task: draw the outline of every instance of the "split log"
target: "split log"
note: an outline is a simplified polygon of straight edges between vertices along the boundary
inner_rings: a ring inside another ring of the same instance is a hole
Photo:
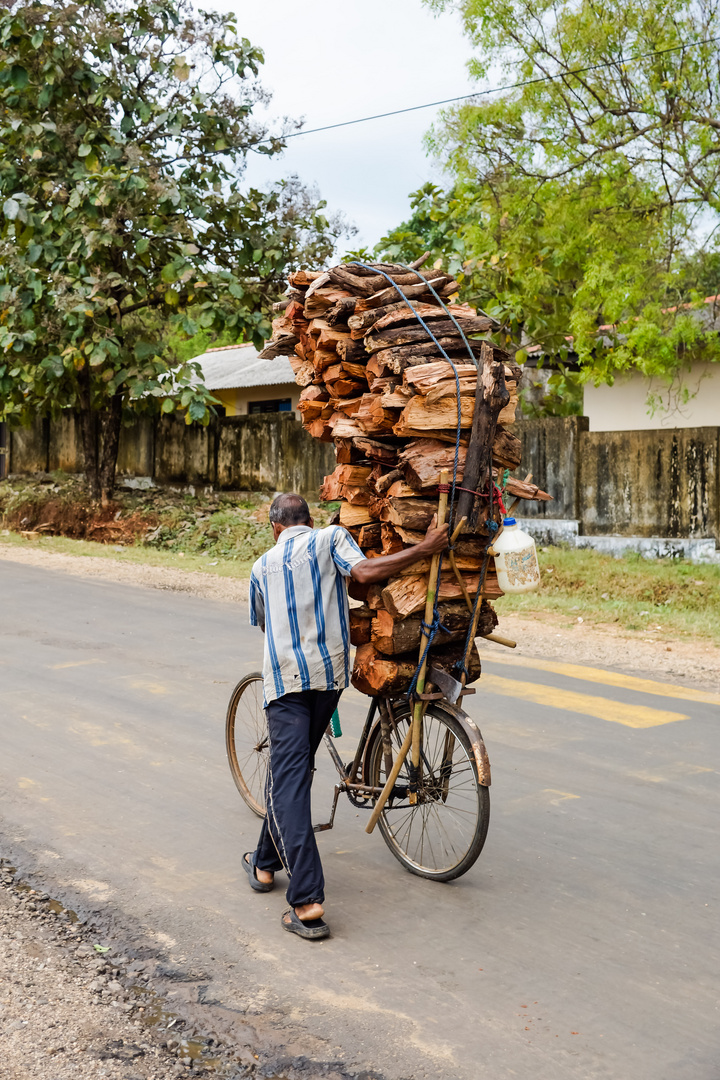
[[[397,467],[383,474],[375,481],[374,488],[377,494],[382,495],[387,493],[388,489],[392,487],[397,481],[402,479],[402,474]]]
[[[366,365],[368,358],[367,353],[362,342],[352,340],[348,335],[344,335],[342,339],[337,342],[336,350],[340,358],[345,362]]]
[[[406,543],[395,528],[387,523],[380,523],[381,527],[381,549],[384,554],[392,554],[404,550]],[[420,542],[423,538],[424,534],[418,533],[414,534],[417,538],[410,543],[413,545]]]
[[[353,505],[346,501],[342,501],[340,508],[340,524],[348,528],[358,525],[363,525],[371,522],[372,518],[368,510],[368,506],[358,505]]]
[[[333,437],[335,448],[336,459],[339,464],[344,464],[355,463],[361,460],[363,456],[360,450],[355,447],[352,438],[341,438]]]
[[[377,462],[391,466],[396,466],[398,450],[394,444],[377,441],[367,437],[359,436],[353,440],[353,446],[365,457],[370,461]]]
[[[457,397],[445,398],[435,403],[429,403],[426,396],[415,395],[404,408],[399,422],[406,428],[411,428],[415,430],[433,432],[438,429],[455,427],[457,420]],[[461,415],[461,428],[471,428],[475,406],[474,398],[460,398]]]
[[[368,525],[363,525],[360,530],[357,542],[362,549],[377,547],[381,544],[382,530],[382,525],[378,522]]]
[[[345,416],[341,413],[336,413],[334,418],[329,421],[331,425],[331,439],[350,439],[364,434],[364,430],[354,418]]]
[[[349,613],[350,635],[351,645],[358,646],[369,643],[371,639],[371,630],[374,614],[370,608],[365,605],[364,606],[351,608]]]
[[[454,325],[447,315],[444,309],[435,303],[427,303],[411,302],[412,311],[405,303],[392,305],[392,309],[374,323],[368,323],[368,327],[373,324],[373,333],[392,327],[407,323],[408,325],[419,326],[417,319],[418,314],[425,322],[433,322],[432,328],[434,333],[439,321],[447,323],[455,329]],[[477,311],[467,303],[446,305],[447,309],[458,321],[465,332],[468,328],[463,324],[463,320],[474,320],[477,316]],[[493,320],[485,319],[488,323],[492,324]],[[360,315],[357,319],[362,319],[366,316]]]
[[[417,324],[406,326],[388,326],[382,330],[376,325],[365,335],[365,347],[368,352],[374,352],[386,348],[424,342],[428,340],[428,333],[424,328]],[[462,317],[456,320],[464,333],[487,333],[493,326],[493,320],[486,317]],[[435,338],[455,337],[458,345],[465,345],[453,321],[446,318],[432,321],[431,329]]]
[[[314,282],[324,276],[324,271],[314,271],[298,270],[289,274],[288,279],[289,283],[299,289],[306,289]]]
[[[330,403],[333,407],[335,411],[339,412],[348,417],[352,416],[356,413],[362,397],[358,396],[357,397],[331,398]]]
[[[424,609],[427,591],[427,575],[415,575],[409,574],[392,577],[382,592],[383,606],[396,619],[401,619]],[[464,596],[454,574],[443,571],[440,576],[438,596],[439,600],[457,600]],[[483,590],[483,597],[494,598],[504,595],[499,588],[495,572],[488,568]],[[462,577],[471,596],[476,593],[479,581],[479,574],[462,573]]]
[[[353,314],[357,301],[357,297],[349,297],[337,301],[333,306],[327,309],[324,316],[326,320],[331,327],[342,326],[347,327],[347,321]]]
[[[350,342],[350,335],[341,328],[335,328],[327,326],[327,329],[322,329],[317,338],[317,349],[329,350],[338,353],[340,344],[346,342]]]
[[[372,644],[363,644],[358,647],[351,679],[352,685],[362,693],[372,696],[400,693],[409,686],[417,666],[417,657],[393,658],[385,657],[376,651]]]
[[[353,333],[353,337],[362,337],[371,326],[382,327],[408,322],[416,321],[414,311],[426,321],[430,319],[445,319],[446,315],[444,310],[436,304],[411,301],[412,311],[404,301],[398,301],[384,306],[353,314],[348,320],[348,325]],[[465,304],[448,304],[448,309],[453,315],[476,316],[476,310]]]
[[[441,298],[445,299],[458,290],[460,284],[445,274],[429,277],[427,282],[420,282],[419,284],[386,288],[358,301],[355,310],[358,313],[387,304],[395,302],[399,293],[408,298],[417,298],[429,293],[428,285],[432,285],[435,290]]]
[[[268,342],[263,349],[257,356],[261,359],[272,359],[282,355],[292,355],[299,340],[295,333],[289,332],[281,335]]]
[[[324,442],[332,442],[333,430],[330,425],[330,421],[322,418],[302,424],[311,437]]]
[[[519,438],[503,428],[497,427],[492,449],[493,464],[503,468],[513,470],[519,466],[521,459],[522,444]]]
[[[422,633],[420,616],[410,617],[400,622],[394,620],[388,611],[381,609],[374,613],[371,626],[371,640],[376,649],[383,654],[393,656],[419,648]],[[465,636],[470,623],[471,615],[465,603],[450,602],[439,605],[441,623],[448,631],[439,631],[434,638],[434,644],[439,645]]]
[[[396,526],[425,533],[437,511],[437,500],[410,498],[386,499],[380,512],[380,520]]]
[[[314,365],[308,361],[303,361],[298,358],[289,357],[290,362],[295,374],[295,380],[298,385],[303,386],[311,385],[316,376]]]
[[[417,494],[416,490],[411,487],[401,478],[394,481],[387,489],[386,494],[388,498],[402,498],[415,497]]]
[[[433,341],[412,345],[400,346],[383,349],[372,354],[371,359],[378,363],[383,363],[390,370],[398,374],[402,373],[407,367],[432,362],[440,362],[444,360],[443,355]],[[469,363],[469,358],[467,348],[464,344],[458,345],[459,337],[444,337],[437,340],[439,344],[445,352],[455,363],[457,359],[463,363]],[[482,342],[471,340],[469,344],[471,353],[479,357]]]
[[[350,361],[343,361],[342,364],[343,371],[347,374],[352,376],[360,381],[362,385],[367,386],[367,376],[365,363],[358,363]]]
[[[463,657],[464,642],[458,641],[436,648],[431,648],[429,655],[429,662],[428,666],[433,665],[442,669],[452,675],[457,675],[457,666],[458,662],[462,663]],[[468,671],[465,685],[468,685],[481,677],[481,661],[475,642],[473,641],[466,664]]]

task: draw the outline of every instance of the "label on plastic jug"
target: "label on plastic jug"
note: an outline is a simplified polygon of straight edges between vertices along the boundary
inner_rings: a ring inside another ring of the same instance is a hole
[[[510,585],[520,586],[532,584],[539,580],[537,562],[534,548],[530,547],[519,551],[507,551],[503,553],[504,567]]]

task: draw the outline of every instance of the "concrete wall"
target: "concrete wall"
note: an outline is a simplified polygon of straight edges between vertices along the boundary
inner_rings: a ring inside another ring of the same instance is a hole
[[[523,444],[519,478],[531,471],[534,482],[554,496],[551,503],[522,503],[518,513],[538,523],[567,522],[582,535],[720,539],[720,426],[662,431],[590,432],[586,416],[522,421],[514,429]],[[275,491],[291,489],[316,498],[323,476],[336,466],[332,445],[312,440],[291,413],[239,416],[213,421],[207,428],[185,425],[181,417],[142,418],[122,431],[118,468],[119,476],[151,476],[160,484],[211,486],[226,490]],[[38,422],[31,428],[11,433],[10,472],[31,473],[60,468],[71,473],[83,469],[78,427],[70,413],[59,423]]]
[[[584,432],[579,444],[578,471],[578,517],[585,535],[622,535],[702,538],[713,537],[720,540],[720,430],[716,426],[672,431],[601,432]]]
[[[142,417],[122,429],[118,459],[118,477],[151,476],[158,484],[206,486],[229,490],[267,491],[294,490],[309,497],[316,498],[324,475],[332,471],[336,463],[332,445],[312,439],[290,412],[239,416],[213,421],[206,427],[185,424],[181,417],[169,416],[154,419]],[[10,438],[10,473],[29,474],[60,469],[69,473],[82,472],[83,458],[79,425],[72,413],[68,412],[59,421],[45,422],[39,420],[30,428],[12,432]]]
[[[588,422],[586,417],[567,417],[563,418],[528,419],[516,424],[512,431],[522,440],[522,453],[521,464],[515,473],[521,480],[529,473],[533,474],[533,482],[554,496],[552,502],[530,502],[522,504],[523,517],[541,517],[569,519],[579,518],[577,461],[579,444],[582,436],[588,430]]]
[[[638,373],[616,378],[613,386],[587,384],[584,388],[584,413],[589,418],[590,431],[605,432],[648,430],[669,430],[677,428],[695,428],[718,425],[720,421],[720,363],[696,363],[688,370],[682,372],[670,387],[662,379],[649,379]],[[656,400],[657,406],[653,412],[648,403],[650,397]]]

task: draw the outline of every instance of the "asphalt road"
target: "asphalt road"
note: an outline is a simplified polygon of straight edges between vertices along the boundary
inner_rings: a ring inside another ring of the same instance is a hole
[[[240,854],[254,846],[258,823],[238,797],[226,765],[223,733],[226,702],[236,679],[259,664],[262,642],[241,608],[187,596],[87,580],[5,562],[0,563],[0,824],[9,844],[24,848],[68,893],[85,895],[90,906],[106,903],[156,936],[172,957],[203,964],[212,974],[215,998],[272,1022],[298,1053],[370,1064],[390,1080],[421,1077],[556,1080],[716,1080],[720,1075],[718,1028],[718,841],[720,733],[718,697],[606,671],[524,660],[495,646],[468,710],[483,730],[493,769],[489,841],[471,873],[447,886],[408,876],[347,800],[340,803],[334,831],[319,836],[327,880],[327,915],[334,937],[314,946],[281,932],[282,889],[267,897],[249,893]],[[353,690],[342,699],[342,755],[349,758],[366,701]],[[316,778],[317,817],[327,817],[333,774],[324,754]]]

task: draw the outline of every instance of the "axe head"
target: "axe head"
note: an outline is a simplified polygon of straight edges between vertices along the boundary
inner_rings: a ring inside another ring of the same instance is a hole
[[[440,689],[451,704],[456,704],[464,688],[463,684],[454,678],[444,670],[433,664],[429,669],[428,676],[430,681],[434,683]]]

